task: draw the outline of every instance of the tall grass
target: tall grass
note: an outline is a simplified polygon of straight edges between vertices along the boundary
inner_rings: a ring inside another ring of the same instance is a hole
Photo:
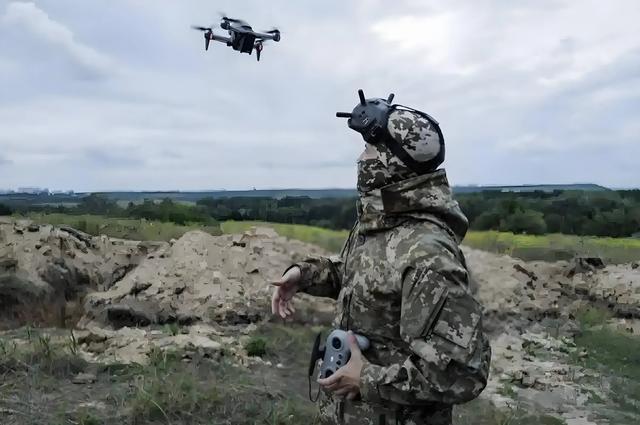
[[[196,224],[180,225],[169,222],[150,221],[143,219],[126,219],[112,218],[96,215],[41,214],[32,213],[28,217],[36,223],[58,225],[66,225],[92,235],[106,235],[110,237],[135,240],[167,241],[181,237],[185,233],[192,230],[201,230],[214,235],[222,234],[218,225],[206,225]]]
[[[575,256],[595,256],[600,257],[608,263],[622,263],[640,260],[640,239],[579,236],[556,234],[551,234],[539,236],[533,235],[525,235],[493,231],[471,231],[467,235],[463,243],[468,246],[475,248],[497,253],[506,254],[526,260],[543,260],[552,261],[569,259]]]

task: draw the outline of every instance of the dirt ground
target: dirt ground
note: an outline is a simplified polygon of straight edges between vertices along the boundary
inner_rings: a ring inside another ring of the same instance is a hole
[[[308,255],[326,255],[320,248],[281,237],[270,229],[255,228],[241,235],[212,236],[196,230],[168,243],[149,243],[94,237],[69,229],[5,220],[0,222],[0,323],[6,330],[0,334],[0,424],[311,424],[317,409],[308,399],[307,361],[315,333],[328,325],[334,308],[331,301],[300,297],[296,317],[286,325],[270,317],[268,303],[270,290],[264,281],[278,276],[290,263]],[[640,424],[640,267],[636,264],[606,265],[593,258],[578,258],[561,263],[529,262],[465,248],[465,253],[478,288],[477,296],[485,307],[485,324],[491,336],[493,355],[490,382],[479,399],[455,409],[456,424],[565,424],[569,425]]]

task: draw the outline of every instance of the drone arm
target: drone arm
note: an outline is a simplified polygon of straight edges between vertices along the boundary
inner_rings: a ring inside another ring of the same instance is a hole
[[[225,43],[230,43],[231,41],[232,40],[228,37],[221,36],[219,35],[213,34],[209,37],[213,40]]]
[[[269,33],[254,32],[254,34],[257,38],[261,38],[267,40],[267,39],[270,40],[279,41],[279,36],[275,34]]]

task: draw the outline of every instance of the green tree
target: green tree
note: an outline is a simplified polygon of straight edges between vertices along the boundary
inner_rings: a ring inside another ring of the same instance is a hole
[[[542,213],[532,210],[520,210],[502,220],[500,224],[500,231],[509,231],[515,233],[521,233],[538,235],[546,233],[547,227]]]
[[[0,216],[5,215],[9,215],[13,214],[13,210],[10,206],[3,204],[0,203]]]

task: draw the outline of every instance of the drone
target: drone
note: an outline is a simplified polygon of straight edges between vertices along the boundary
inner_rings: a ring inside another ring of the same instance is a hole
[[[279,42],[281,38],[280,31],[275,28],[268,31],[258,32],[254,31],[250,25],[243,20],[222,16],[220,26],[222,29],[227,30],[230,37],[214,34],[212,27],[191,26],[194,30],[204,31],[205,47],[205,51],[207,51],[212,40],[221,42],[241,53],[246,53],[251,54],[255,49],[257,60],[260,61],[261,53],[263,49],[263,43],[268,40]]]

